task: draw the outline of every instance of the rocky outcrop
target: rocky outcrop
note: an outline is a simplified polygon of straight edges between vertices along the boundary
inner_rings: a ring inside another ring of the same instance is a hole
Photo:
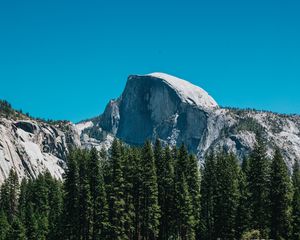
[[[15,170],[20,178],[26,177],[31,178],[35,178],[41,173],[47,170],[55,177],[59,179],[61,178],[64,171],[66,158],[68,151],[68,145],[80,146],[80,139],[73,124],[65,122],[56,124],[48,124],[44,122],[29,119],[25,120],[17,120],[2,118],[0,120],[0,184],[7,177],[11,168]]]

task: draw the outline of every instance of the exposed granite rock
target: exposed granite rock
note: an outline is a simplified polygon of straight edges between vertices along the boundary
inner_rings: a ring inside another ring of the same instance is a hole
[[[68,129],[68,131],[61,131],[62,124],[54,125],[48,124],[44,122],[32,120],[16,120],[1,118],[0,121],[0,184],[7,177],[11,168],[13,168],[18,174],[20,178],[26,177],[31,178],[35,178],[41,173],[47,170],[56,178],[60,179],[64,170],[66,157],[68,152],[68,145],[80,146],[80,140],[74,125],[70,123],[64,122],[64,130]]]
[[[131,145],[141,145],[147,140],[154,142],[156,138],[160,139],[163,143],[178,146],[184,143],[188,146],[189,151],[194,152],[202,162],[206,153],[211,149],[223,149],[236,153],[240,159],[249,154],[256,141],[256,133],[260,132],[267,143],[268,154],[271,156],[276,145],[280,148],[290,169],[295,161],[300,159],[300,116],[284,115],[261,111],[220,108],[213,98],[208,95],[204,90],[185,81],[163,73],[156,73],[147,75],[135,75],[129,76],[124,92],[118,99],[110,101],[102,115],[91,120],[93,127],[88,127],[83,131],[82,146],[92,146],[87,142],[93,142],[93,146],[100,148],[104,144],[107,149],[114,136]]]

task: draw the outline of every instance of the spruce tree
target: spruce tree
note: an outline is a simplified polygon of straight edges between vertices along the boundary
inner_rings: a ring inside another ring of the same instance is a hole
[[[157,238],[159,230],[160,211],[158,203],[158,191],[156,171],[155,165],[155,161],[153,151],[151,145],[148,140],[143,147],[141,161],[142,173],[141,178],[142,176],[141,209],[141,234],[143,239],[148,240],[152,240]]]
[[[250,155],[249,160],[249,169],[248,178],[249,190],[250,196],[249,196],[251,212],[251,220],[250,224],[252,229],[259,230],[263,237],[267,238],[270,230],[269,228],[270,218],[270,202],[269,200],[270,178],[269,174],[270,168],[269,160],[266,155],[266,149],[264,144],[260,137],[258,137],[253,151]]]
[[[299,240],[300,238],[300,169],[299,162],[295,161],[295,163],[293,169],[293,177],[292,175],[294,194],[293,192],[292,209],[292,239],[297,240]]]
[[[289,239],[291,231],[291,210],[292,190],[288,170],[279,149],[276,149],[272,162],[271,167],[271,184],[270,191],[271,213],[271,232],[270,237],[274,239]]]

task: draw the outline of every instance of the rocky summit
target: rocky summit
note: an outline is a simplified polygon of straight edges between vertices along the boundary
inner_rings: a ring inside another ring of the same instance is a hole
[[[246,109],[221,108],[216,102],[205,90],[186,81],[163,73],[153,73],[146,75],[132,75],[128,77],[126,86],[121,96],[117,99],[111,100],[107,105],[104,113],[94,118],[75,124],[64,121],[48,122],[31,118],[11,109],[7,112],[0,108],[0,183],[7,177],[9,170],[13,167],[21,177],[35,178],[39,173],[48,169],[53,176],[61,178],[64,169],[66,157],[70,146],[89,148],[94,147],[98,149],[109,148],[115,136],[128,144],[138,146],[149,140],[153,142],[157,139],[172,146],[186,144],[190,152],[195,153],[201,162],[209,149],[223,149],[236,153],[241,159],[249,153],[255,144],[258,133],[267,143],[268,154],[272,154],[276,147],[280,148],[290,170],[295,161],[300,161],[300,115],[286,115],[269,112]]]

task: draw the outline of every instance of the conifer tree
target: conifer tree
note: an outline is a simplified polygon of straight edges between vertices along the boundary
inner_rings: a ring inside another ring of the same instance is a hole
[[[107,239],[108,235],[109,228],[108,215],[108,206],[106,196],[103,174],[100,163],[100,159],[97,150],[93,147],[90,152],[89,161],[89,180],[91,196],[92,212],[92,240]]]
[[[7,240],[25,240],[27,239],[25,233],[25,229],[20,220],[16,217],[15,217],[12,222],[10,230],[7,237]]]
[[[185,240],[194,240],[195,238],[194,223],[195,222],[194,217],[192,213],[192,205],[190,195],[188,191],[188,185],[185,178],[184,173],[183,175],[176,177],[175,190],[176,198],[175,196],[176,224],[176,229],[177,227],[176,234],[178,239]]]
[[[214,211],[215,205],[215,197],[217,184],[217,180],[216,163],[215,154],[212,152],[206,155],[202,176],[201,187],[201,226],[202,228],[201,235],[203,239],[210,240],[214,239],[215,225]]]
[[[135,159],[136,158],[132,157],[132,152],[130,148],[123,148],[123,159],[124,163],[123,172],[125,182],[124,186],[124,190],[125,212],[125,231],[128,238],[128,239],[132,239],[134,235],[134,222],[135,216],[134,201],[133,197],[134,191],[133,187],[134,183],[134,175],[135,171],[134,167],[135,163],[134,164]]]
[[[161,143],[159,139],[157,139],[154,146],[154,153],[156,172],[157,177],[158,197],[158,203],[160,208],[161,214],[160,224],[159,231],[159,239],[166,239],[166,224],[165,217],[166,219],[165,208],[165,202],[164,204],[165,196],[165,187],[163,182],[164,180],[164,171],[165,165],[164,167],[165,160],[163,154],[163,149],[161,145]]]
[[[47,236],[47,239],[51,240],[55,240],[59,238],[62,231],[61,227],[63,206],[63,200],[62,183],[59,181],[52,178],[48,180],[49,182],[49,193],[48,197],[49,207],[49,213],[48,220],[49,228]],[[46,182],[47,180],[47,175],[46,177]]]
[[[6,216],[3,210],[0,210],[0,240],[6,240],[7,238],[8,233],[10,229],[10,225],[9,224]]]
[[[160,211],[158,203],[158,191],[156,171],[155,165],[155,161],[153,151],[151,145],[149,141],[147,141],[144,146],[142,152],[141,162],[142,172],[142,183],[143,185],[141,189],[142,190],[141,195],[141,234],[143,239],[148,240],[152,240],[157,238],[159,230]]]
[[[38,221],[31,202],[28,202],[25,208],[25,212],[24,223],[27,238],[30,239],[34,240],[38,240],[38,227],[39,229]]]
[[[172,155],[169,147],[167,147],[158,151],[160,148],[156,142],[155,153],[157,165],[158,183],[158,198],[159,204],[161,211],[160,225],[159,238],[163,240],[173,238],[175,230],[174,227],[175,222],[174,219],[174,206],[175,208],[174,202],[175,198],[174,173],[174,163]]]
[[[292,175],[294,194],[293,192],[292,209],[292,239],[297,240],[299,240],[300,238],[300,167],[298,162],[296,160],[293,169],[293,177]]]
[[[14,218],[17,214],[18,208],[19,185],[17,173],[12,169],[11,169],[8,177],[4,182],[1,187],[1,193],[0,197],[1,203],[0,201],[0,206],[5,213],[9,222],[11,224]]]
[[[235,224],[239,193],[238,188],[238,167],[236,158],[231,154],[221,152],[217,155],[216,170],[218,175],[217,182],[216,191],[214,197],[214,220],[215,228],[214,233],[216,238],[227,239],[234,239],[235,235],[235,230],[236,222]]]
[[[83,151],[80,153],[79,166],[79,193],[78,197],[79,209],[79,225],[77,226],[79,229],[79,235],[80,239],[84,240],[88,240],[89,239],[91,234],[92,212],[92,206],[90,189],[89,182],[89,178],[87,166],[88,159],[88,155],[87,151]]]
[[[291,231],[291,210],[292,190],[289,176],[287,167],[284,161],[279,149],[276,149],[272,162],[271,167],[271,185],[270,190],[271,212],[271,232],[270,236],[274,239],[289,239]]]
[[[183,240],[186,239],[192,240],[195,239],[195,219],[193,215],[193,207],[191,197],[189,190],[189,186],[187,182],[186,176],[188,171],[189,157],[186,149],[184,145],[182,145],[179,150],[177,155],[177,159],[175,161],[175,201],[174,199],[175,205],[174,209],[175,211],[175,222],[176,234],[178,238]]]
[[[141,239],[141,222],[142,218],[141,213],[141,208],[142,202],[141,204],[142,188],[142,174],[141,157],[141,153],[140,149],[134,148],[133,148],[130,155],[130,161],[132,162],[133,166],[133,186],[132,193],[134,209],[134,217],[133,221],[134,231],[134,235],[133,239]]]
[[[237,212],[236,219],[236,228],[235,226],[236,232],[236,239],[241,239],[242,235],[249,230],[249,223],[251,216],[250,212],[249,199],[249,194],[247,177],[246,172],[247,174],[247,159],[244,159],[242,166],[242,169],[239,169],[238,179],[238,183],[239,195]]]
[[[111,170],[109,186],[109,207],[110,211],[109,215],[111,226],[110,239],[115,240],[124,240],[128,238],[125,232],[125,211],[124,188],[123,165],[122,155],[121,144],[116,138],[113,142],[111,149],[111,155],[110,159],[111,165]]]
[[[78,229],[79,223],[79,199],[78,201],[79,193],[79,173],[78,166],[77,157],[79,153],[79,150],[74,150],[69,154],[67,163],[68,167],[66,170],[64,178],[64,194],[63,225],[63,229],[62,238],[70,240],[77,239],[79,235]]]
[[[20,192],[18,204],[18,211],[20,220],[24,223],[25,222],[25,218],[26,206],[28,202],[29,197],[28,196],[28,186],[30,185],[29,180],[28,182],[25,178],[23,179],[22,179],[20,187]]]
[[[189,171],[187,173],[187,182],[189,187],[189,191],[191,199],[192,207],[192,213],[195,221],[194,224],[196,236],[196,239],[200,239],[200,230],[201,232],[200,219],[201,204],[200,202],[201,198],[200,189],[201,182],[200,175],[200,171],[199,167],[198,160],[195,156],[196,155],[190,155],[188,159],[188,167]]]
[[[42,239],[40,240],[46,239],[49,229],[48,230],[49,224],[48,220],[49,214],[49,209],[50,211],[49,204],[48,196],[49,192],[48,185],[45,179],[46,179],[47,176],[47,179],[51,178],[50,173],[45,173],[39,175],[32,185],[30,201],[33,203],[34,207],[34,214],[38,226],[36,231],[37,239]]]
[[[260,137],[258,137],[257,142],[252,153],[250,154],[249,163],[249,171],[248,175],[249,191],[250,195],[249,198],[251,211],[251,220],[250,224],[251,229],[255,229],[260,231],[263,237],[267,238],[270,230],[269,228],[270,216],[270,202],[269,200],[270,178],[269,174],[270,168],[269,160],[266,155],[266,150],[265,146]]]

